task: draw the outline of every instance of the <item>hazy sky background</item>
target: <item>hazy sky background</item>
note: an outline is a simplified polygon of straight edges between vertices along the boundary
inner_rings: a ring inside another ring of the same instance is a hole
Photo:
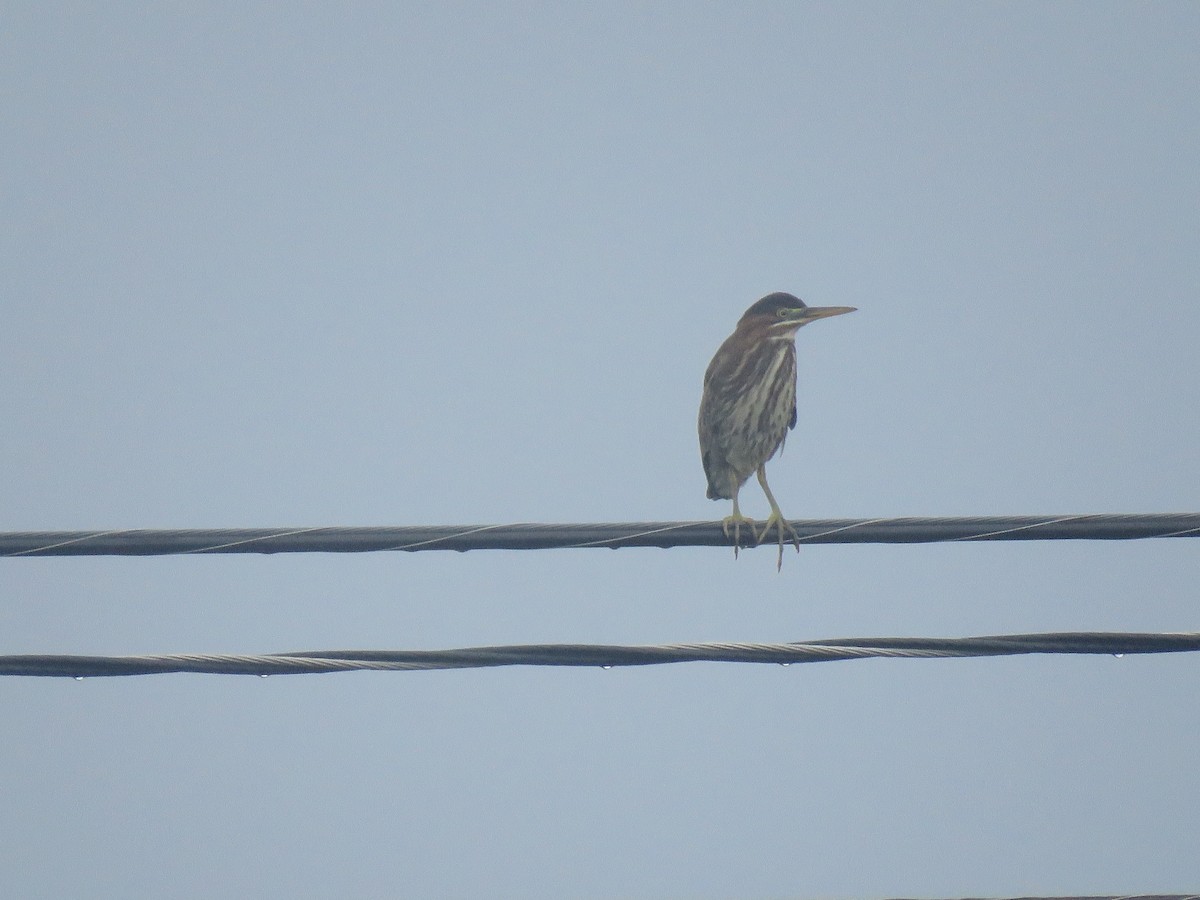
[[[1200,511],[1200,164],[1200,4],[805,4],[57,4],[5,2],[0,19],[0,530],[717,519],[729,508],[706,500],[694,424],[705,364],[747,305],[773,289],[861,311],[800,332],[800,423],[769,477],[790,517]],[[1200,661],[1180,656],[856,662],[806,666],[683,665],[621,670],[524,669],[260,678],[0,679],[0,886],[6,896],[871,897],[1186,891],[1200,886]],[[0,652],[123,653],[425,648],[536,642],[640,643],[1081,630],[1197,631],[1197,542],[810,546],[775,573],[774,552],[715,549],[0,560]],[[752,483],[743,509],[761,518],[767,505]]]

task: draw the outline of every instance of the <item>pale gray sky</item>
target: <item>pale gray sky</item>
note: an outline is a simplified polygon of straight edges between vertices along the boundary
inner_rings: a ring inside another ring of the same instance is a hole
[[[773,289],[860,312],[800,332],[800,424],[769,473],[784,512],[795,517],[1199,511],[1200,344],[1200,6],[1185,3],[608,5],[6,4],[0,23],[0,422],[0,530],[718,519],[729,507],[706,500],[694,428],[706,362],[748,304]],[[7,896],[871,897],[1194,890],[1200,882],[1200,668],[1194,656],[861,662],[808,666],[687,665],[615,671],[529,669],[269,678],[0,679],[0,881]],[[717,549],[0,560],[0,652],[127,653],[443,647],[547,641],[637,643],[1078,630],[1197,631],[1195,542],[811,547],[776,574],[773,552]],[[767,505],[752,484],[744,509],[761,517]]]

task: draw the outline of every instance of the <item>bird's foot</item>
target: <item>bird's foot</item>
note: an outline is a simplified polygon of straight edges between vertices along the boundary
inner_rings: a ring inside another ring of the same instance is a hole
[[[761,544],[767,537],[772,527],[776,528],[778,535],[778,548],[777,571],[781,571],[785,538],[785,529],[791,536],[791,541],[795,547],[798,554],[800,550],[800,538],[798,534],[778,509],[773,509],[757,537],[757,543]]]
[[[722,521],[722,528],[726,538],[730,538],[733,542],[736,560],[741,545],[740,528],[742,524],[747,525],[752,535],[754,534],[754,520],[744,516],[739,513],[736,513],[726,517]],[[730,530],[732,526],[733,534],[731,535]]]

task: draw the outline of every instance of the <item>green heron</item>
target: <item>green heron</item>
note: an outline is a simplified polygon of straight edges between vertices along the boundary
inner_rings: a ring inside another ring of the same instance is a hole
[[[796,355],[794,339],[798,329],[814,320],[856,311],[850,307],[810,307],[793,295],[779,292],[764,297],[746,310],[733,332],[718,349],[706,371],[698,421],[699,440],[709,499],[733,499],[732,514],[721,522],[727,538],[732,524],[735,556],[740,545],[740,526],[747,523],[753,534],[753,521],[741,515],[738,503],[739,489],[755,472],[772,509],[755,543],[762,543],[773,526],[778,529],[780,569],[786,528],[799,551],[799,536],[784,518],[767,482],[764,465],[784,446],[788,430],[796,425]]]

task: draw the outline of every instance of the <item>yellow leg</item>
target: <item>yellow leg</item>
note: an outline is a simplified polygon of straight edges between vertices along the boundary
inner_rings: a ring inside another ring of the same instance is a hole
[[[767,483],[764,464],[758,468],[757,473],[758,480],[770,504],[771,511],[757,540],[760,544],[767,536],[773,525],[778,530],[779,546],[777,565],[777,571],[781,570],[782,564],[784,540],[784,528],[790,533],[794,544],[798,553],[800,548],[800,540],[799,536],[783,516],[781,511]]]
[[[738,494],[740,486],[735,486],[733,490],[733,509],[732,514],[722,520],[722,528],[726,537],[730,538],[730,526],[734,527],[732,537],[736,560],[740,547],[740,527],[743,523],[748,525],[753,535],[753,520],[741,515],[738,503]]]

